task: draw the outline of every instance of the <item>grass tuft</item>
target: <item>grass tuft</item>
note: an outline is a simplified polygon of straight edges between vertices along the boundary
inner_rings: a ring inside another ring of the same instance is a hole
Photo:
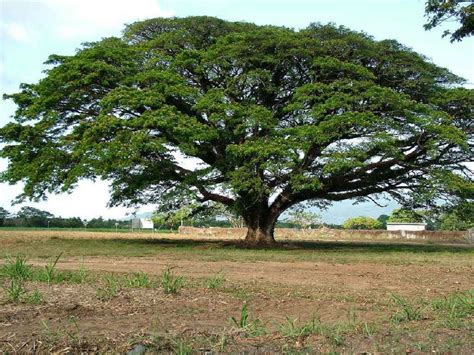
[[[399,323],[407,321],[417,321],[423,319],[423,310],[421,306],[417,307],[411,303],[403,297],[392,294],[391,297],[393,303],[397,306],[397,310],[395,314],[390,319],[395,323]]]
[[[319,319],[313,317],[305,323],[298,325],[297,322],[297,318],[293,319],[287,317],[285,322],[279,325],[279,330],[282,335],[286,337],[293,338],[312,335],[315,334],[323,334],[323,327]]]
[[[6,289],[7,300],[13,303],[17,303],[21,301],[22,296],[26,294],[26,290],[24,289],[23,280],[21,279],[16,278],[12,278]]]
[[[150,288],[151,286],[151,282],[147,274],[143,272],[137,272],[126,277],[124,283],[124,287],[129,288]]]
[[[232,317],[230,319],[234,326],[245,333],[246,335],[251,336],[258,336],[266,334],[266,330],[260,319],[257,318],[252,321],[249,320],[249,315],[246,302],[244,302],[242,306],[239,319]]]
[[[16,256],[15,259],[8,257],[5,263],[0,270],[0,274],[5,277],[12,279],[26,280],[30,278],[32,274],[31,267],[27,263],[26,257]]]
[[[37,305],[42,303],[43,301],[43,296],[40,291],[36,290],[31,293],[27,295],[26,294],[25,302],[32,305]]]
[[[98,298],[104,301],[109,300],[117,296],[119,291],[119,282],[115,275],[111,274],[108,274],[103,276],[102,280],[102,284],[97,290],[97,294]]]
[[[221,273],[219,273],[206,279],[206,288],[214,290],[220,288],[225,281],[224,275]]]
[[[171,268],[167,268],[162,272],[161,277],[161,285],[165,294],[177,294],[182,287],[184,287],[184,278],[181,276],[176,276],[172,274]]]
[[[61,252],[54,260],[50,260],[47,265],[45,265],[43,272],[44,277],[45,281],[49,284],[53,283],[55,281],[56,273],[55,269],[58,262],[62,254]]]

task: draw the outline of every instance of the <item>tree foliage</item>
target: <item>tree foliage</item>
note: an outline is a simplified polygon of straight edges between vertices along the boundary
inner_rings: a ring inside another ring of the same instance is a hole
[[[440,215],[439,220],[439,228],[443,230],[467,230],[474,227],[474,203],[470,202],[464,202],[460,204],[449,209]]]
[[[381,224],[383,229],[386,229],[388,218],[389,220],[390,216],[384,214],[380,215],[377,219]]]
[[[2,207],[0,207],[0,226],[3,226],[4,224],[5,219],[7,219],[10,215],[9,211]]]
[[[423,223],[424,221],[423,214],[413,209],[407,208],[401,208],[399,209],[395,209],[392,213],[388,220],[388,222],[395,223],[399,222],[400,223]]]
[[[450,36],[451,42],[460,41],[466,37],[472,36],[474,33],[474,5],[471,1],[448,0],[426,0],[425,12],[428,20],[424,27],[429,30],[439,26],[444,23],[454,21],[458,23],[459,27],[453,32],[450,30],[445,30],[443,36]]]
[[[42,199],[49,193],[72,190],[82,178],[99,178],[111,181],[111,204],[160,203],[171,200],[177,204],[217,202],[242,216],[249,229],[246,240],[250,243],[272,243],[275,222],[284,211],[305,201],[324,207],[332,202],[351,198],[362,199],[385,193],[399,201],[412,200],[434,202],[460,196],[473,198],[472,173],[464,163],[472,160],[473,92],[458,86],[464,81],[394,40],[376,41],[369,35],[330,25],[313,24],[299,31],[286,28],[224,21],[206,16],[179,19],[150,19],[127,26],[121,38],[109,38],[86,44],[72,56],[51,55],[47,62],[51,67],[44,78],[35,84],[22,84],[20,92],[6,96],[18,105],[13,121],[0,129],[0,141],[5,144],[0,155],[10,161],[1,181],[26,183],[20,198]]]
[[[345,229],[368,230],[372,230],[383,229],[383,223],[376,219],[369,217],[360,216],[358,217],[350,218],[348,219],[344,222],[343,227]]]

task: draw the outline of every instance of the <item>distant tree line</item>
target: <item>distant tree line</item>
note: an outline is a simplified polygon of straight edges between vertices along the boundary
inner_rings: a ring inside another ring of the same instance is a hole
[[[278,222],[276,228],[287,228],[310,229],[325,227],[336,229],[356,229],[365,230],[386,229],[387,222],[414,223],[426,223],[429,230],[466,230],[474,227],[474,204],[468,200],[458,205],[438,212],[407,208],[395,209],[391,215],[380,215],[377,219],[364,216],[349,218],[341,225],[323,223],[320,216],[316,213],[302,209],[294,209],[289,212],[286,218]],[[130,228],[130,220],[104,219],[100,217],[89,220],[83,220],[78,217],[65,218],[54,216],[52,213],[28,206],[24,206],[16,213],[11,213],[4,208],[0,207],[0,227],[72,228],[89,228],[93,229]],[[176,210],[157,211],[152,218],[156,229],[176,229],[181,225],[201,227],[244,227],[243,221],[235,214],[218,206],[196,212],[196,206],[187,206]]]
[[[87,221],[77,217],[66,218],[55,216],[52,213],[28,206],[24,206],[16,213],[12,213],[4,208],[0,207],[0,227],[22,227],[51,228],[115,228],[117,223],[117,228],[125,228],[130,227],[130,221],[124,220],[108,219],[104,219],[101,217],[92,219]]]

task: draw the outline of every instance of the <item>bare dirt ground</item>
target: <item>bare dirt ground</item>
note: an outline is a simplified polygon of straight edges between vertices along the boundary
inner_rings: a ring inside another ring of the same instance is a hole
[[[25,281],[25,289],[30,293],[37,289],[44,300],[38,304],[5,301],[0,306],[0,353],[38,353],[117,352],[153,353],[157,352],[192,353],[206,352],[295,353],[333,352],[351,353],[418,352],[470,353],[474,350],[473,327],[473,314],[451,323],[434,311],[432,301],[472,289],[474,284],[473,259],[465,256],[462,262],[447,263],[444,253],[442,263],[405,262],[401,264],[366,261],[352,262],[303,261],[296,259],[287,261],[257,260],[232,260],[233,251],[228,251],[229,259],[204,260],[193,253],[178,254],[159,252],[153,256],[136,257],[112,256],[74,256],[69,244],[63,247],[68,254],[57,263],[57,272],[88,270],[88,280],[81,283],[62,281],[48,283],[35,280]],[[159,283],[162,271],[169,267],[175,275],[185,276],[185,286],[176,294],[165,294]],[[145,272],[151,280],[149,287],[127,288],[123,281],[134,272]],[[98,290],[104,288],[104,277],[113,273],[119,281],[116,293],[108,297],[98,297]],[[244,304],[248,307],[249,325],[242,327],[231,321],[232,316],[241,321],[241,311]],[[27,263],[42,271],[48,260],[32,257]],[[419,317],[394,322],[395,314],[419,312]],[[208,287],[209,278],[220,274],[224,281],[213,290]],[[0,290],[0,301],[6,294],[10,279],[0,278],[4,291]],[[406,300],[407,305],[394,304],[393,295]],[[13,238],[3,245],[3,249],[20,241]],[[48,248],[48,241],[42,241],[42,247]]]
[[[83,266],[89,270],[127,273],[141,271],[151,275],[159,275],[165,268],[170,267],[178,274],[194,278],[204,278],[214,274],[223,273],[228,281],[238,284],[242,282],[260,283],[291,288],[317,290],[325,292],[350,293],[373,294],[381,296],[390,292],[400,293],[407,296],[416,295],[436,296],[459,290],[465,290],[474,285],[474,279],[473,268],[469,266],[451,267],[441,267],[434,265],[376,265],[372,263],[338,264],[319,262],[307,262],[295,261],[290,263],[284,262],[261,261],[249,262],[215,261],[209,262],[203,261],[175,259],[177,257],[164,255],[159,257],[150,258],[146,257],[132,258],[96,257],[62,260],[57,265],[59,269],[76,270]],[[45,261],[32,261],[33,265],[45,266]]]

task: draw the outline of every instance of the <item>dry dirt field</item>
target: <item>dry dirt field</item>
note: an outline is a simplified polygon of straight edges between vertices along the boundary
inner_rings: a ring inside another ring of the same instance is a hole
[[[474,350],[474,249],[465,246],[316,242],[292,242],[270,250],[245,249],[234,241],[197,240],[169,234],[96,233],[57,231],[0,231],[0,353],[46,353],[109,352],[138,354],[147,353],[319,353],[432,353],[472,354]]]

